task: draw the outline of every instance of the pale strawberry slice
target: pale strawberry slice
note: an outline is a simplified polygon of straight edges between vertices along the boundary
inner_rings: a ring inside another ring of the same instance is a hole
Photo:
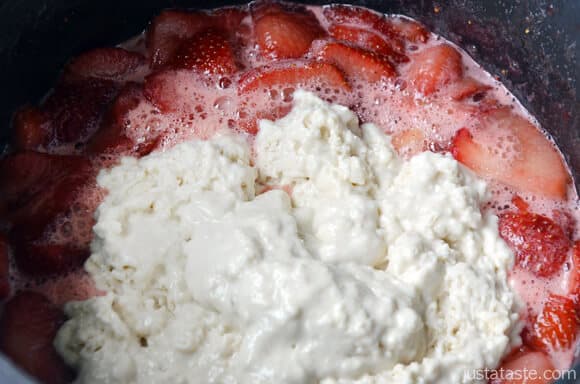
[[[416,129],[410,129],[403,131],[394,133],[391,137],[393,146],[401,156],[410,157],[416,154],[423,152],[427,150],[427,141],[425,135],[422,130]]]
[[[49,143],[51,135],[50,131],[50,124],[46,115],[38,107],[25,106],[17,111],[14,115],[13,120],[13,134],[12,143],[15,149],[23,150],[30,149],[34,150]]]
[[[187,12],[168,10],[162,12],[154,18],[146,34],[146,43],[149,57],[153,68],[159,68],[167,64],[174,56],[182,41],[192,37],[199,32],[212,26],[214,22],[213,18],[206,14],[199,12]]]
[[[22,152],[6,156],[0,163],[0,205],[4,218],[12,224],[9,236],[16,262],[20,269],[29,274],[37,276],[63,272],[81,265],[89,253],[90,227],[85,228],[86,240],[82,241],[75,238],[56,240],[54,235],[62,229],[61,219],[68,214],[75,205],[76,198],[94,181],[94,173],[87,159],[76,156],[60,156],[31,152]],[[87,224],[92,222],[93,210],[78,206],[76,215],[85,215]]]
[[[509,109],[496,109],[482,116],[482,128],[475,131],[464,129],[458,131],[452,142],[452,153],[454,157],[480,176],[486,178],[501,182],[518,190],[557,199],[565,199],[570,178],[560,155],[552,143],[534,126],[527,120],[514,114]]]
[[[25,291],[18,293],[6,303],[0,321],[0,350],[20,367],[32,376],[46,384],[57,384],[70,382],[73,377],[72,373],[57,353],[53,345],[53,341],[60,326],[64,320],[64,316],[60,310],[55,307],[42,294]]]
[[[450,83],[457,81],[462,78],[463,72],[462,59],[460,53],[454,48],[446,44],[442,44],[427,48],[411,56],[411,62],[406,74],[408,78],[418,91],[425,95],[429,95],[439,90],[444,86]]]
[[[521,353],[512,354],[506,358],[499,368],[490,373],[490,384],[547,384],[551,382],[548,378],[553,377],[555,369],[548,356],[541,352],[535,352],[527,350]],[[531,370],[535,372],[531,376]]]
[[[171,61],[171,66],[177,69],[188,69],[197,71],[204,74],[211,75],[217,74],[222,75],[233,74],[237,69],[234,53],[228,37],[224,32],[214,29],[207,29],[198,33],[191,38],[183,41],[177,50],[174,57]]]
[[[9,258],[9,247],[7,238],[2,234],[0,234],[0,299],[6,298],[10,293],[11,286],[10,281]]]
[[[383,15],[365,8],[347,5],[334,4],[324,8],[323,14],[330,23],[335,24],[345,24],[353,26],[364,27],[377,32],[382,35],[397,53],[404,54],[405,48],[404,42],[390,21]]]
[[[240,77],[238,92],[242,94],[261,89],[269,89],[277,87],[285,87],[311,86],[316,85],[344,90],[349,90],[350,86],[339,69],[331,64],[313,61],[307,61],[300,64],[293,64],[292,66],[276,67],[272,67],[268,66],[256,68],[245,73]]]
[[[143,91],[143,86],[135,83],[128,83],[119,94],[117,98],[105,115],[100,128],[87,144],[86,152],[90,154],[122,155],[143,156],[151,152],[157,144],[157,136],[148,137],[144,137],[145,141],[137,143],[128,136],[127,131],[131,125],[128,116],[130,112],[136,108],[142,103],[147,103]]]
[[[524,341],[530,346],[549,353],[554,351],[567,349],[574,345],[578,332],[580,323],[574,302],[571,298],[566,297],[554,294],[550,294],[545,303],[541,313],[537,316],[529,327]]]
[[[65,80],[91,77],[96,78],[116,80],[121,80],[126,76],[134,72],[137,68],[145,63],[145,59],[140,53],[130,52],[122,48],[112,47],[106,48],[98,48],[84,53],[69,62],[64,71],[64,76]]]
[[[189,70],[166,70],[152,74],[147,77],[143,89],[145,97],[163,113],[180,112],[188,114],[192,112],[196,102],[197,91],[196,87],[206,87],[201,80],[195,81],[196,77]]]
[[[373,52],[339,43],[328,43],[320,52],[319,57],[335,65],[345,72],[350,79],[362,79],[368,82],[373,83],[385,78],[391,78],[396,76],[396,71],[387,59],[378,55]]]
[[[484,96],[485,92],[491,89],[491,86],[483,84],[476,80],[471,77],[466,77],[449,85],[445,91],[445,94],[449,96],[452,100],[459,101],[464,100],[477,95]]]
[[[516,265],[540,277],[548,277],[561,270],[571,246],[570,241],[560,227],[550,219],[544,216],[527,212],[510,212],[499,215],[499,230],[502,237],[514,251],[516,258]]]
[[[406,55],[396,52],[387,41],[375,33],[362,28],[345,25],[338,25],[334,24],[329,27],[329,32],[332,37],[338,40],[341,40],[352,43],[366,49],[387,57],[391,61],[395,63],[402,63],[407,62],[410,60]]]
[[[320,37],[324,36],[324,32],[314,15],[309,11],[301,7],[295,8],[284,7],[280,4],[276,3],[266,3],[253,7],[252,11],[254,23],[254,31],[256,40],[262,52],[267,56],[278,59],[283,58],[298,58],[304,55],[310,48],[312,41]]]

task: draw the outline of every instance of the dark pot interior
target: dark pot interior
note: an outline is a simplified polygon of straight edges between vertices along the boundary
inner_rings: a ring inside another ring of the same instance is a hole
[[[579,67],[576,56],[580,34],[580,1],[570,0],[485,1],[465,0],[360,0],[344,0],[388,13],[402,13],[416,18],[465,49],[491,73],[498,76],[552,136],[564,154],[575,178],[576,186],[580,186],[580,119],[577,82]],[[0,106],[0,143],[5,145],[10,135],[10,119],[15,108],[26,103],[36,103],[50,88],[67,59],[90,48],[118,43],[142,31],[150,19],[163,8],[209,8],[243,2],[218,0],[210,2],[179,0],[102,0],[98,1],[84,0],[0,0],[0,69],[3,76],[2,99]],[[13,383],[28,382],[15,373],[4,360],[0,358],[0,382]],[[315,0],[308,3],[324,4],[329,2]]]

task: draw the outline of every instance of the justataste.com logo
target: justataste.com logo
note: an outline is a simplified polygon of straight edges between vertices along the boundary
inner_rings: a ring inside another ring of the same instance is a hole
[[[525,368],[512,370],[501,368],[499,369],[479,369],[466,371],[464,375],[465,381],[477,381],[500,382],[506,381],[510,382],[514,381],[521,382],[533,382],[540,380],[547,382],[553,382],[559,380],[567,380],[570,382],[577,383],[576,370],[539,370]]]

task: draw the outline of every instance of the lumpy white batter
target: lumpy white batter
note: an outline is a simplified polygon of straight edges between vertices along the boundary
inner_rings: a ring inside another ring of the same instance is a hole
[[[292,113],[276,122],[262,121],[253,148],[242,138],[224,134],[207,141],[192,141],[140,159],[124,158],[119,166],[99,174],[99,184],[110,191],[97,212],[96,236],[86,268],[105,295],[66,306],[70,318],[59,331],[55,345],[68,363],[79,369],[78,383],[456,383],[465,382],[467,370],[494,366],[517,339],[517,310],[514,295],[506,280],[513,256],[497,233],[497,217],[479,211],[486,199],[485,184],[450,157],[431,153],[420,154],[405,162],[397,157],[390,144],[390,139],[370,123],[359,127],[357,117],[345,107],[326,103],[308,92],[296,91]],[[278,189],[255,195],[263,184],[285,187],[292,195]]]

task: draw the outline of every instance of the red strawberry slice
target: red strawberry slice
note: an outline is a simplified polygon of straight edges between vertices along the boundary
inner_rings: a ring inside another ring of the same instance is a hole
[[[36,276],[63,272],[80,265],[89,254],[88,249],[94,207],[88,208],[74,204],[77,198],[93,180],[94,176],[89,161],[79,156],[60,156],[31,152],[22,152],[5,157],[0,163],[0,204],[4,217],[11,222],[12,228],[9,235],[17,265],[25,272]],[[72,237],[58,240],[55,235],[64,231],[62,219],[70,213],[73,208],[77,210],[76,215],[84,215],[88,224],[84,230],[85,238],[84,242]]]
[[[311,87],[316,85],[344,90],[349,90],[350,87],[340,70],[331,64],[321,62],[307,61],[302,63],[284,67],[262,67],[251,70],[242,75],[239,81],[238,93],[242,94],[247,93],[260,89],[266,89],[276,87],[282,87],[286,86],[295,87],[302,85]]]
[[[502,237],[514,251],[516,258],[516,265],[541,277],[548,277],[559,271],[565,261],[571,245],[569,240],[561,228],[550,219],[544,216],[527,212],[510,212],[499,215],[499,230]]]
[[[169,10],[161,12],[158,16],[154,18],[151,25],[146,33],[146,43],[149,57],[153,68],[160,68],[169,62],[173,57],[183,40],[193,37],[197,33],[212,26],[214,21],[209,15],[199,12],[186,12]]]
[[[529,204],[520,196],[515,194],[511,201],[514,206],[519,210],[523,212],[527,212],[529,208]]]
[[[337,66],[345,72],[350,79],[362,79],[368,82],[376,82],[383,78],[390,78],[396,76],[396,71],[387,59],[378,55],[373,52],[349,46],[339,43],[329,43],[324,47],[320,53],[321,58]]]
[[[75,144],[86,140],[97,130],[102,114],[116,96],[120,86],[111,80],[88,79],[71,83],[63,83],[57,86],[54,91],[40,107],[50,122],[52,135],[50,145]]]
[[[401,63],[408,62],[409,58],[405,55],[397,52],[387,41],[375,33],[358,27],[343,25],[331,25],[329,28],[329,32],[332,37],[336,39],[352,43],[366,49],[387,57],[391,61],[395,63]]]
[[[213,20],[213,25],[222,29],[229,32],[230,34],[238,32],[240,25],[244,19],[248,14],[246,7],[222,7],[211,12],[211,16]]]
[[[399,35],[396,28],[393,27],[392,23],[388,20],[384,14],[380,14],[365,8],[347,5],[334,4],[324,8],[323,13],[327,20],[332,24],[348,25],[368,28],[382,35],[396,52],[400,54],[404,54],[405,48],[404,42]]]
[[[148,103],[145,98],[142,85],[134,83],[128,83],[119,94],[117,98],[105,115],[100,128],[88,143],[86,149],[88,154],[125,155],[142,156],[146,155],[152,151],[156,145],[158,139],[155,135],[147,138],[143,142],[137,143],[127,135],[127,131],[131,126],[131,122],[129,121],[128,114],[142,103]]]
[[[458,101],[464,100],[474,96],[479,95],[483,96],[490,88],[491,90],[491,86],[483,84],[476,80],[470,77],[466,77],[462,79],[451,84],[447,88],[445,93],[453,100]]]
[[[145,59],[140,53],[130,52],[122,48],[112,47],[106,48],[97,48],[82,54],[69,62],[65,69],[64,74],[64,79],[95,78],[117,80],[121,80],[126,76],[132,74],[137,68],[145,63]]]
[[[309,11],[303,8],[293,9],[285,9],[281,4],[273,3],[267,3],[253,7],[254,31],[256,40],[261,50],[264,54],[273,58],[298,58],[302,56],[307,52],[311,45],[312,41],[324,35],[324,31],[319,24],[315,16]]]
[[[35,107],[25,106],[16,112],[13,119],[13,146],[17,149],[36,149],[49,143],[51,134],[49,131],[50,126],[44,113],[39,108]]]
[[[574,301],[570,298],[554,294],[550,294],[545,303],[541,313],[536,318],[530,326],[529,332],[525,338],[526,343],[531,346],[538,349],[549,353],[556,350],[563,350],[573,346],[577,336],[580,321],[576,312]]]
[[[9,253],[9,247],[7,238],[3,235],[0,235],[0,299],[6,298],[10,293],[11,286],[10,288]]]
[[[411,62],[407,72],[407,77],[419,92],[425,95],[429,95],[439,90],[444,86],[450,83],[457,81],[462,78],[463,72],[462,59],[460,53],[454,48],[446,44],[442,44],[431,47],[411,56]]]
[[[189,69],[210,75],[217,74],[224,75],[234,73],[237,69],[235,58],[232,48],[225,33],[221,31],[213,29],[207,29],[182,42],[171,62],[173,67],[177,69]]]
[[[413,20],[409,20],[404,18],[390,18],[386,20],[391,23],[390,24],[395,33],[405,40],[415,43],[424,43],[428,41],[429,37],[429,31],[423,26],[417,22]]]
[[[44,383],[56,384],[69,382],[73,377],[72,372],[58,355],[53,345],[53,341],[60,326],[64,320],[62,312],[51,304],[43,295],[26,291],[18,293],[10,300],[6,304],[0,320],[0,350],[18,365],[31,375]]]
[[[547,384],[551,381],[547,379],[556,374],[555,369],[548,356],[541,352],[527,351],[520,353],[512,354],[506,358],[499,368],[490,373],[490,384]],[[535,374],[533,376],[529,373],[533,370]]]
[[[524,192],[528,192],[556,199],[565,199],[570,178],[560,155],[552,143],[534,126],[527,120],[514,114],[507,109],[495,109],[484,115],[482,119],[482,129],[471,131],[464,129],[459,130],[452,141],[452,152],[453,156],[480,176],[500,182]]]

